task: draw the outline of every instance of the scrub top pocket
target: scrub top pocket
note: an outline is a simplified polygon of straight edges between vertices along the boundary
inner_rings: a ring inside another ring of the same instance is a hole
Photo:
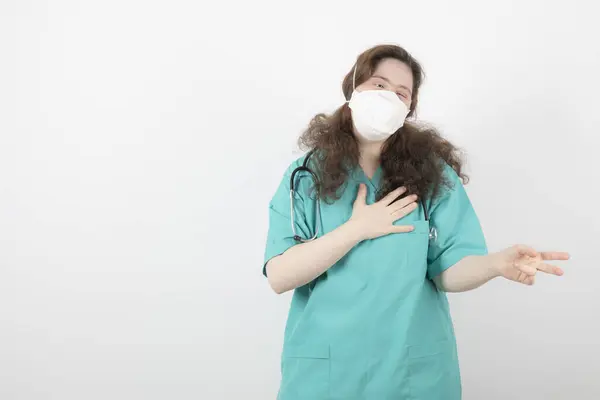
[[[314,400],[327,399],[329,396],[330,364],[330,351],[328,345],[303,344],[296,346],[290,346],[284,349],[282,359],[282,379],[278,395],[277,400],[295,400],[316,399]]]
[[[427,344],[410,346],[408,350],[409,388],[410,386],[410,400],[460,400],[461,396],[461,384],[459,371],[454,367],[457,363],[456,350],[454,346],[454,342],[450,340],[444,340]]]
[[[406,235],[407,242],[406,246],[411,256],[415,259],[421,261],[426,261],[430,239],[429,238],[429,232],[430,226],[429,221],[423,220],[410,222],[404,224],[414,226],[414,230],[411,232],[398,234],[401,235]],[[395,225],[401,225],[401,223],[395,223]]]
[[[406,279],[412,279],[417,278],[421,280],[425,278],[427,267],[427,257],[429,242],[429,222],[424,220],[413,221],[407,222],[408,221],[398,220],[393,225],[410,225],[414,226],[414,231],[406,233],[394,233],[375,239],[368,250],[372,253],[378,253],[378,264],[385,269],[385,277],[390,278],[397,276]]]

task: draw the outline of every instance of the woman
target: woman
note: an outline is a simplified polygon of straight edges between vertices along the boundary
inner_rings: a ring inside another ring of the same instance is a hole
[[[376,46],[362,54],[344,80],[342,88],[347,101],[332,116],[316,115],[301,138],[301,143],[312,150],[289,167],[270,203],[270,221],[263,272],[276,293],[294,290],[285,333],[282,360],[282,378],[278,399],[283,400],[309,399],[378,400],[394,399],[453,400],[462,398],[455,337],[445,293],[471,290],[498,276],[529,285],[534,284],[536,271],[562,276],[563,270],[544,261],[568,259],[568,254],[559,252],[539,252],[527,246],[517,245],[495,253],[488,253],[482,229],[461,181],[466,181],[457,149],[431,129],[418,126],[411,118],[416,110],[423,73],[420,65],[408,52],[398,46]]]

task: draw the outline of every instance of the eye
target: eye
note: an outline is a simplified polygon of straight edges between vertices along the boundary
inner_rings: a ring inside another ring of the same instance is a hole
[[[375,86],[382,89],[385,89],[384,85],[380,83],[375,83]]]

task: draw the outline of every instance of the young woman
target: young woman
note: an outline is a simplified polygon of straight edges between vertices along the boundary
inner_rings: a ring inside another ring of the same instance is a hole
[[[344,79],[342,87],[347,102],[331,116],[318,114],[299,140],[311,151],[290,165],[270,203],[269,229],[263,271],[275,293],[294,291],[285,332],[279,400],[393,400],[456,400],[461,398],[461,385],[455,337],[445,292],[459,292],[474,289],[497,276],[531,286],[537,271],[561,276],[563,271],[546,260],[568,260],[568,254],[560,252],[539,252],[527,246],[517,245],[495,253],[488,253],[480,223],[462,184],[466,181],[457,149],[432,129],[419,126],[413,119],[423,76],[420,64],[402,47],[383,45],[364,52]]]

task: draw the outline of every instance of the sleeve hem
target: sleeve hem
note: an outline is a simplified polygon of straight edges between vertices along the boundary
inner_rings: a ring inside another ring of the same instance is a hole
[[[479,249],[477,250],[463,251],[457,252],[453,252],[453,254],[443,256],[439,258],[429,265],[427,274],[430,279],[432,279],[453,266],[465,257],[473,255],[483,256],[488,255],[488,249]]]
[[[294,246],[296,243],[293,238],[286,238],[277,242],[271,243],[265,254],[263,266],[263,276],[267,277],[266,265],[271,259],[277,256],[281,255],[290,248]]]

